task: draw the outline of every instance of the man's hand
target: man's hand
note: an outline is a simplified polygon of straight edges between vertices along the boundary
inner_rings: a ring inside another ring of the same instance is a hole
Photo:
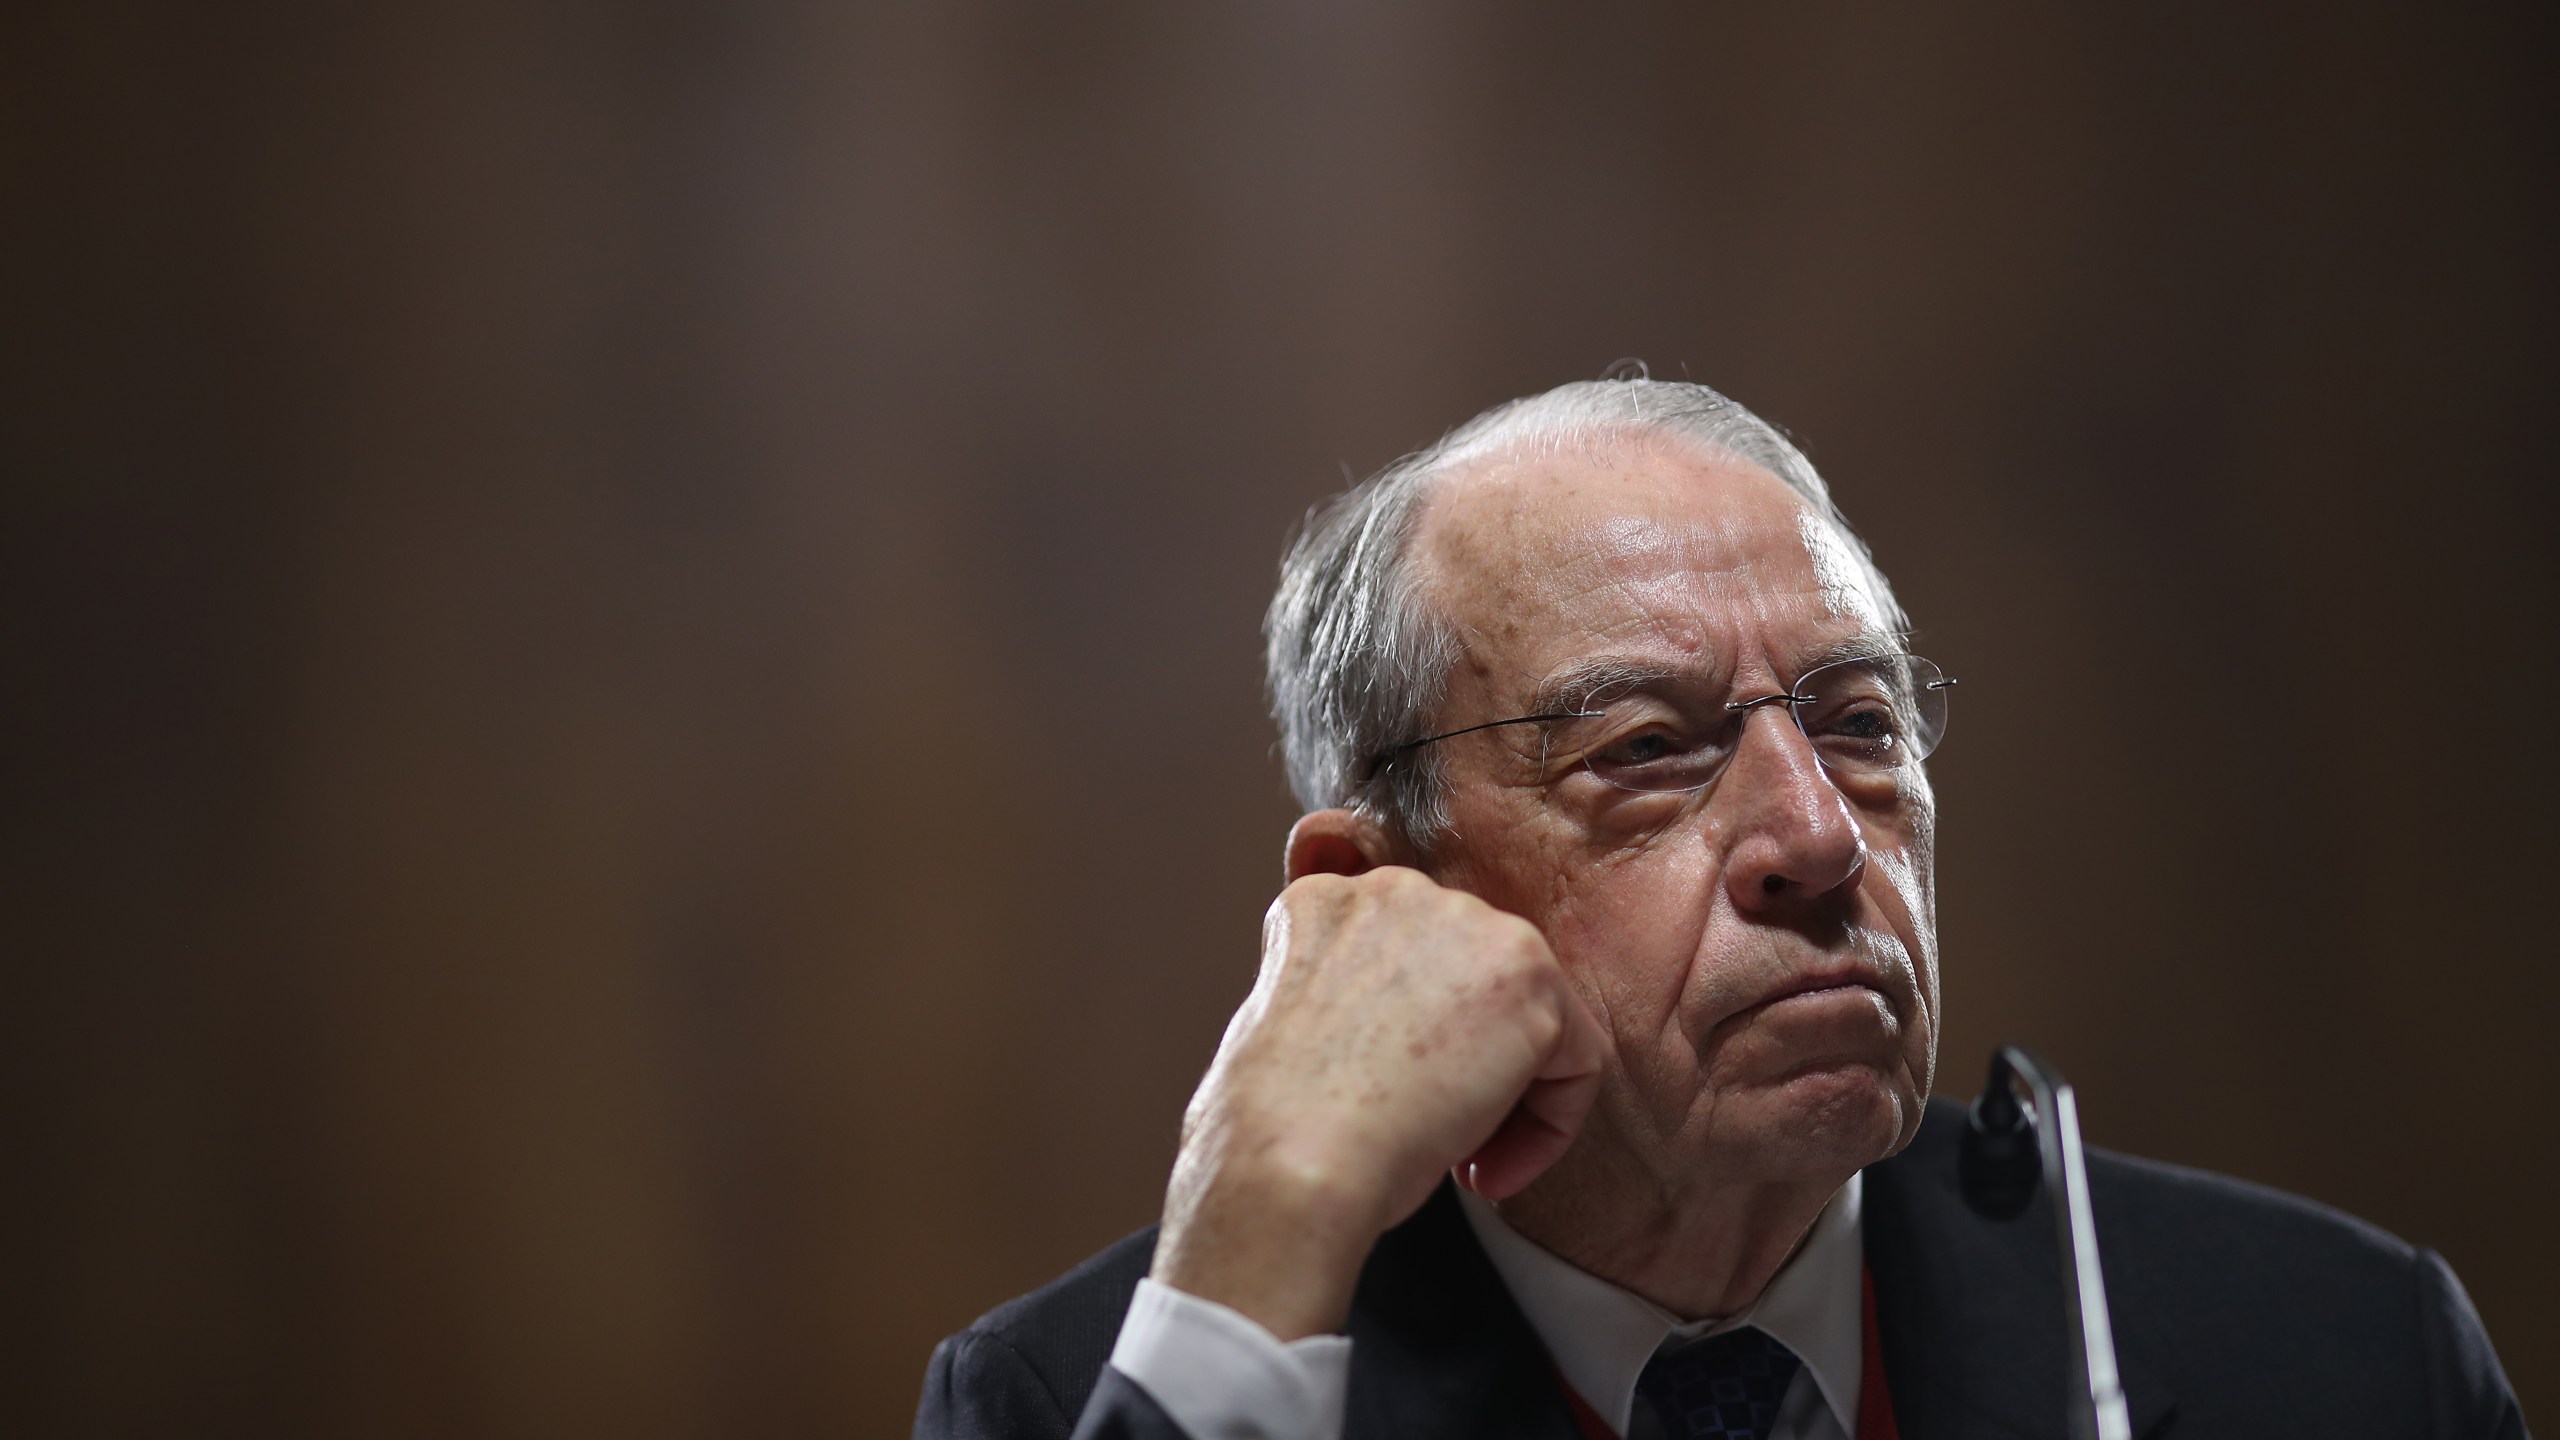
[[[1188,1110],[1152,1271],[1158,1282],[1239,1310],[1286,1341],[1340,1327],[1360,1269],[1377,1237],[1415,1211],[1452,1166],[1476,1190],[1496,1199],[1518,1192],[1566,1151],[1596,1096],[1606,1040],[1533,925],[1410,869],[1388,866],[1355,876],[1312,874],[1288,886],[1266,915],[1263,966]]]

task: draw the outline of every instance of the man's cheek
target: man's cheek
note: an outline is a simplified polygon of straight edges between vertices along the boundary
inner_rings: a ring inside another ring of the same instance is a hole
[[[1925,845],[1908,845],[1901,847],[1870,847],[1869,864],[1887,885],[1898,919],[1912,927],[1914,941],[1925,940],[1933,935],[1934,918],[1930,879],[1932,871]]]
[[[1701,945],[1704,916],[1665,895],[1649,900],[1642,895],[1598,896],[1580,894],[1559,931],[1568,937],[1558,949],[1575,957],[1576,978],[1608,1006],[1613,1029],[1630,1039],[1663,1033],[1680,1011]]]

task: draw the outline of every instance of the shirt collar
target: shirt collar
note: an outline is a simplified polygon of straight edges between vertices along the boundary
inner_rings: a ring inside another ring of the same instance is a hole
[[[1460,1186],[1457,1194],[1477,1238],[1567,1383],[1622,1436],[1628,1432],[1637,1379],[1662,1343],[1755,1325],[1791,1350],[1814,1379],[1843,1433],[1855,1435],[1863,1367],[1863,1251],[1861,1231],[1862,1175],[1853,1175],[1825,1207],[1803,1243],[1747,1311],[1720,1320],[1683,1323],[1676,1314],[1565,1261],[1514,1231],[1487,1200]]]

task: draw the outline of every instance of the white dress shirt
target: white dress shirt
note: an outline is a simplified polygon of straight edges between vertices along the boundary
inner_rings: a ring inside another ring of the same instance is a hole
[[[1806,1239],[1749,1310],[1718,1320],[1690,1322],[1559,1258],[1512,1230],[1489,1202],[1461,1188],[1463,1211],[1492,1263],[1567,1383],[1622,1436],[1628,1433],[1641,1369],[1662,1346],[1751,1324],[1784,1344],[1801,1362],[1782,1403],[1772,1440],[1850,1440],[1855,1435],[1863,1368],[1862,1177],[1852,1176],[1821,1213]],[[1148,1394],[1193,1440],[1340,1440],[1352,1341],[1342,1335],[1315,1336],[1284,1344],[1259,1324],[1233,1310],[1146,1279],[1140,1285],[1109,1362]]]

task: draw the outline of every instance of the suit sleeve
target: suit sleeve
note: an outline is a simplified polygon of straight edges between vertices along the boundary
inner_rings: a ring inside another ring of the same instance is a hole
[[[2451,1268],[2432,1249],[2418,1252],[2419,1317],[2430,1408],[2431,1434],[2443,1440],[2529,1440],[2519,1405],[2477,1313]]]
[[[1115,1371],[1106,1369],[1080,1419],[1069,1415],[1052,1390],[1022,1354],[998,1336],[972,1330],[945,1340],[932,1355],[913,1431],[914,1440],[1069,1440],[1186,1440],[1184,1434],[1144,1391]]]
[[[1106,1369],[1074,1433],[1074,1440],[1189,1440],[1188,1434],[1140,1387],[1115,1368]]]

